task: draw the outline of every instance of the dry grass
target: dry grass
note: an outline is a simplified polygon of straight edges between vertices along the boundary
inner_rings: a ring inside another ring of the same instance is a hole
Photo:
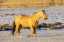
[[[53,5],[53,3],[56,5],[64,5],[64,0],[7,0],[5,1],[0,1],[1,5],[0,3],[0,7],[8,8],[13,7],[45,7]]]

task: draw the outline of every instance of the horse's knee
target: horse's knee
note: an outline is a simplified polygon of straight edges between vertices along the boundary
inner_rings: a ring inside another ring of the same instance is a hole
[[[36,34],[36,30],[37,29],[33,28],[32,33],[35,34]]]
[[[14,35],[15,30],[13,29],[12,28],[11,34]]]
[[[16,26],[16,35],[18,36],[20,33],[19,26]]]
[[[16,30],[16,34],[19,34],[19,32],[20,31]]]
[[[16,36],[20,35],[18,34],[20,33],[16,32]]]
[[[34,37],[36,37],[36,31],[35,27],[33,31]]]
[[[36,37],[36,34],[34,34],[34,37]]]

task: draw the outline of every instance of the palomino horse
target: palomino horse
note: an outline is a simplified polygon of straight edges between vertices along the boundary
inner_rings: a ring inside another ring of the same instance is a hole
[[[38,24],[38,20],[41,18],[45,20],[47,20],[47,18],[46,14],[44,10],[40,10],[42,11],[39,11],[33,14],[31,14],[27,16],[23,15],[19,15],[14,18],[13,24],[12,35],[14,35],[14,31],[16,30],[16,34],[18,37],[19,34],[20,26],[23,27],[30,27],[31,32],[32,31],[28,36],[32,36],[34,33],[35,38],[36,36],[36,27]]]

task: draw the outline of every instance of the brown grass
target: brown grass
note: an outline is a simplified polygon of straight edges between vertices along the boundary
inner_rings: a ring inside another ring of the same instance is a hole
[[[58,5],[64,5],[64,0],[7,0],[5,1],[0,1],[0,7],[8,8],[15,7],[45,7],[53,5],[53,4]]]

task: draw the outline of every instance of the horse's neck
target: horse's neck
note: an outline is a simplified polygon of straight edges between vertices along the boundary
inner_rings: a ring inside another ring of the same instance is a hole
[[[32,16],[35,21],[38,21],[40,17],[38,14],[35,14]]]

